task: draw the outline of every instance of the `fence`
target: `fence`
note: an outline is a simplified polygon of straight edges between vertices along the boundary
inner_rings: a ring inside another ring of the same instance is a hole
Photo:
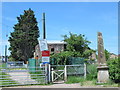
[[[85,62],[84,59],[85,58],[77,57],[68,57],[66,60],[66,65],[76,65],[83,64]],[[62,57],[60,62],[56,62],[59,61],[55,58],[50,58],[50,61],[51,65],[59,65],[57,64],[61,65],[65,63],[63,63],[64,59],[64,57],[63,59]]]
[[[0,67],[0,86],[4,86],[21,85],[38,84],[43,84],[51,82],[49,81],[55,82],[56,80],[56,82],[61,80],[62,81],[67,81],[68,78],[72,76],[79,77],[85,76],[83,77],[86,78],[86,64],[74,65],[54,65],[44,64],[46,65],[42,65],[42,67],[38,66],[39,67],[25,67],[24,65],[22,66],[18,66],[6,67],[6,65],[5,65],[2,67]]]
[[[18,85],[22,85],[37,84],[43,84],[47,83],[46,69],[43,65],[43,67],[30,67],[30,68],[22,66],[23,67],[16,66],[18,67],[13,66],[15,67],[11,66],[13,67],[0,67],[0,86],[7,86]]]
[[[51,73],[52,77],[51,75],[52,79],[52,82],[62,80],[67,81],[67,78],[70,76],[74,76],[78,77],[76,76],[80,77],[84,76],[82,77],[86,78],[86,74],[87,72],[86,68],[86,64],[81,64],[79,65],[51,65],[52,72]]]

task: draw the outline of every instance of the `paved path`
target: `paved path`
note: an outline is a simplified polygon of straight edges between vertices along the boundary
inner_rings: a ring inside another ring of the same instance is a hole
[[[20,70],[20,72],[16,71],[17,72],[10,72],[6,74],[8,74],[12,77],[9,78],[21,84],[32,84],[30,83],[35,84],[38,82],[36,81],[35,80],[30,78],[30,74],[26,71],[25,73],[25,71],[21,72]]]
[[[98,85],[100,86],[80,86],[80,83],[75,83],[77,84],[60,84],[46,85],[39,85],[25,86],[19,86],[9,87],[5,87],[8,88],[103,88],[105,87]],[[116,87],[110,87],[113,88],[118,88]]]

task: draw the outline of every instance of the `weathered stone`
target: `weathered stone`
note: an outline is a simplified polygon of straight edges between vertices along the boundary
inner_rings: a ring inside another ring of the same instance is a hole
[[[106,66],[99,66],[101,67],[97,67],[98,71],[98,75],[97,80],[98,78],[98,83],[105,83],[109,80],[109,76],[108,67]]]
[[[98,78],[98,83],[107,83],[108,79],[109,81],[109,76],[108,67],[106,63],[106,61],[104,49],[103,42],[102,33],[100,32],[98,32],[98,68],[97,66],[98,71],[97,80]]]
[[[106,65],[106,61],[105,56],[103,42],[102,33],[100,32],[98,32],[98,65]]]

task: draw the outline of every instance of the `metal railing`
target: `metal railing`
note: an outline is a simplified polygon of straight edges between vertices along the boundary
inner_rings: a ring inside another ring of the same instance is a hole
[[[45,67],[26,67],[28,68],[22,67],[0,67],[0,87],[5,86],[20,85],[36,84],[45,84],[46,82],[46,76]]]

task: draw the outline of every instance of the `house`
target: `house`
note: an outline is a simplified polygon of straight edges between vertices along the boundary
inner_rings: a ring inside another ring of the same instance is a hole
[[[62,41],[54,40],[49,40],[47,41],[48,49],[50,52],[51,53],[58,53],[65,50],[66,48],[66,42]],[[36,58],[40,59],[42,56],[40,55],[42,55],[40,50],[40,46],[38,45],[36,45],[34,54],[34,58],[38,57]]]
[[[110,53],[110,59],[113,59],[118,58],[118,55],[114,54],[115,53]]]
[[[67,43],[63,41],[58,41],[54,40],[54,42],[52,39],[51,41],[47,41],[48,45],[48,49],[50,52],[51,53],[58,53],[65,50],[66,49],[66,45]]]

